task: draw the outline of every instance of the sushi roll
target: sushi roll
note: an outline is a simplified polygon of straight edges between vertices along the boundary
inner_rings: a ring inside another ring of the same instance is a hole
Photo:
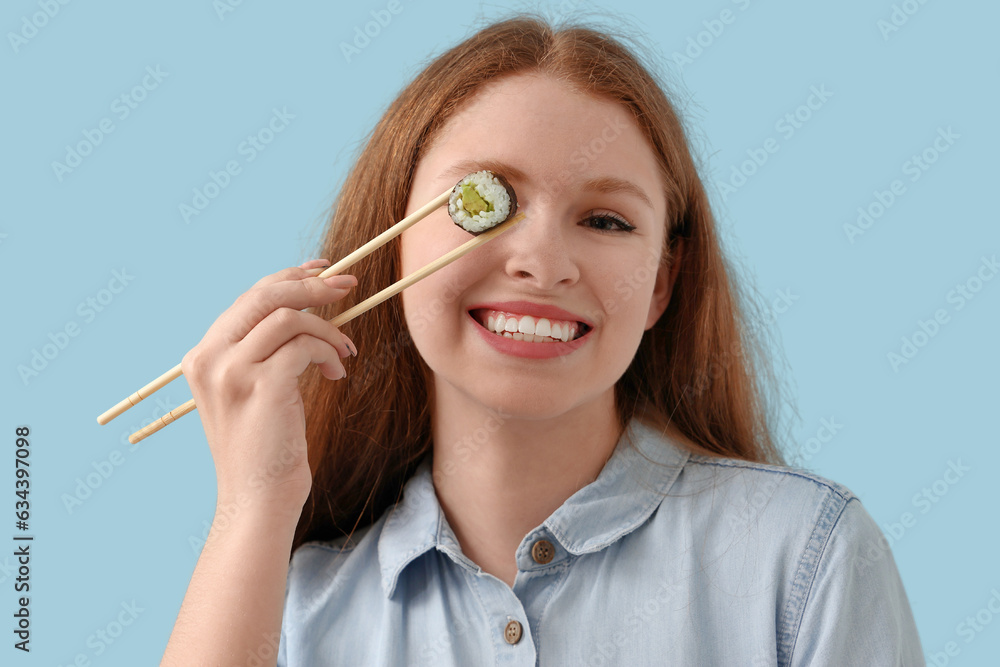
[[[456,224],[472,234],[477,235],[490,229],[510,218],[516,212],[517,202],[515,193],[507,179],[486,170],[470,173],[460,181],[451,192],[448,207],[450,216]]]

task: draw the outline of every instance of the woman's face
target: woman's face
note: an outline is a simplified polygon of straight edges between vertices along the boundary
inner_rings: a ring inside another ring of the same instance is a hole
[[[669,300],[669,276],[658,268],[665,230],[666,202],[655,156],[628,111],[620,105],[581,93],[551,77],[532,73],[506,77],[487,84],[442,129],[418,165],[407,206],[407,215],[454,185],[469,172],[487,168],[508,178],[526,217],[507,232],[404,291],[401,295],[406,322],[418,351],[433,373],[436,396],[448,395],[517,417],[541,419],[612,404],[613,386],[629,366],[644,332],[656,322]],[[473,237],[452,222],[445,205],[408,230],[401,236],[402,272],[406,276]],[[545,330],[545,319],[551,335],[567,327],[578,337],[570,342],[537,342],[522,330]],[[508,329],[512,320],[529,340],[516,340],[486,329],[492,316],[494,329],[502,312]]]

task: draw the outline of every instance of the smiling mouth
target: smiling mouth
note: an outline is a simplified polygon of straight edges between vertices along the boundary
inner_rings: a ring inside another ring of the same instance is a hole
[[[473,319],[485,329],[496,335],[521,341],[539,343],[551,343],[566,342],[578,339],[590,331],[591,327],[583,322],[562,320],[550,318],[542,318],[505,311],[499,311],[488,309],[474,309],[469,312]]]

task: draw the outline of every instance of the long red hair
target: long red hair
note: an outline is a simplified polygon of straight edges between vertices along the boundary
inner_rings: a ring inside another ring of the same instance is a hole
[[[589,93],[618,102],[632,114],[659,161],[666,189],[668,215],[662,264],[670,266],[678,239],[684,239],[679,271],[666,312],[643,337],[633,361],[614,389],[621,429],[635,416],[665,431],[670,423],[689,441],[684,445],[697,453],[779,464],[784,462],[773,438],[767,391],[775,382],[759,329],[751,324],[752,300],[743,300],[721,251],[710,206],[681,123],[663,88],[628,48],[602,32],[579,26],[555,29],[538,17],[522,15],[490,25],[433,60],[397,97],[374,128],[334,204],[318,255],[336,261],[403,218],[413,175],[423,151],[448,119],[488,81],[528,70],[553,75]],[[336,539],[377,520],[399,497],[403,485],[432,444],[425,366],[408,334],[398,299],[390,299],[343,328],[359,347],[359,356],[347,362],[348,378],[331,383],[312,365],[299,379],[306,411],[306,433],[314,484],[296,529],[293,550],[305,541]],[[398,244],[391,243],[351,268],[360,288],[339,303],[309,311],[328,319],[399,278]]]

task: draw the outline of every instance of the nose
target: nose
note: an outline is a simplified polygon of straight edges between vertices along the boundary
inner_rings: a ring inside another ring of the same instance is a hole
[[[533,205],[521,207],[526,216],[511,233],[505,235],[506,245],[504,262],[505,272],[514,279],[539,290],[550,290],[561,285],[570,285],[576,283],[580,277],[578,262],[565,231],[564,222],[555,210],[538,202]]]

